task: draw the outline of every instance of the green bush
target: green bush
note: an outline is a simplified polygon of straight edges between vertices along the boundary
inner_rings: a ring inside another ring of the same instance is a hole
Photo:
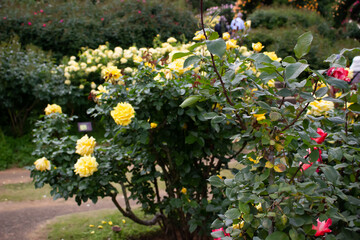
[[[113,46],[129,47],[134,44],[138,46],[151,46],[154,37],[159,34],[165,39],[171,36],[179,36],[183,34],[188,39],[192,38],[196,25],[196,21],[191,12],[185,9],[180,9],[175,7],[169,3],[158,1],[146,1],[146,2],[129,0],[121,2],[113,0],[103,1],[95,5],[89,1],[47,1],[43,3],[5,0],[0,10],[0,15],[6,17],[0,21],[0,41],[8,41],[14,33],[20,36],[20,40],[23,45],[30,44],[30,43],[41,47],[45,50],[51,50],[59,60],[63,55],[76,55],[81,47],[85,47],[96,48],[98,45],[103,44],[107,41]]]
[[[310,31],[314,34],[314,41],[309,54],[304,58],[316,68],[323,68],[327,66],[322,60],[325,59],[333,52],[338,52],[343,48],[351,48],[359,46],[359,41],[344,41],[343,36],[330,26],[326,20],[314,12],[286,7],[280,7],[278,8],[266,8],[255,11],[249,18],[251,21],[252,28],[247,39],[243,42],[250,48],[252,43],[261,42],[265,47],[264,51],[275,51],[278,55],[278,56],[283,58],[289,55],[293,55],[293,47],[296,43],[298,34]]]
[[[53,99],[61,98],[64,102],[63,96],[70,93],[64,86],[64,78],[62,70],[57,67],[53,62],[50,56],[38,48],[33,46],[28,46],[23,50],[17,39],[13,39],[8,43],[2,43],[0,46],[0,101],[2,102],[0,109],[2,117],[8,116],[8,123],[10,122],[14,133],[17,135],[22,135],[28,116],[35,113],[32,111],[39,105],[50,102]]]
[[[27,166],[33,163],[34,160],[31,154],[32,154],[34,147],[35,147],[31,140],[31,135],[28,134],[21,137],[16,138],[9,136],[4,135],[4,134],[0,128],[0,170],[6,169],[14,166],[19,167]]]

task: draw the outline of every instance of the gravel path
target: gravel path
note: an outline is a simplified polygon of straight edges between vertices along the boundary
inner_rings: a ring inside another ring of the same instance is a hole
[[[38,238],[30,237],[32,232],[42,225],[46,224],[46,221],[58,216],[78,212],[82,212],[103,209],[116,209],[110,198],[105,198],[97,202],[97,205],[90,202],[78,206],[74,200],[70,199],[67,201],[60,199],[54,201],[51,199],[47,199],[34,201],[16,202],[0,202],[0,240],[38,240]],[[29,171],[24,169],[11,169],[4,171],[0,171],[0,184],[27,182],[31,181]],[[118,200],[121,205],[121,196]]]

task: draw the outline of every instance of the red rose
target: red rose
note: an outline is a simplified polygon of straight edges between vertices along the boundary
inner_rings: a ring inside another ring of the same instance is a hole
[[[317,138],[310,138],[315,141],[319,144],[323,143],[327,135],[326,131],[325,133],[321,128],[318,128],[317,131],[317,133],[321,136]]]
[[[329,228],[329,227],[332,223],[332,221],[329,217],[326,222],[324,221],[319,221],[319,217],[317,220],[317,226],[313,225],[312,224],[312,229],[315,230],[316,230],[315,236],[318,237],[316,236],[321,236],[325,234],[326,233],[328,233],[332,231]]]

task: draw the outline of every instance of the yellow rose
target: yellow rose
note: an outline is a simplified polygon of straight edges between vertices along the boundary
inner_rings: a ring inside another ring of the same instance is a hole
[[[253,116],[257,119],[255,120],[260,121],[266,119],[265,114],[265,113],[261,114],[253,114]]]
[[[257,157],[256,157],[255,161],[253,158],[249,157],[248,158],[249,160],[255,164],[259,163],[259,160],[262,158],[259,156]]]
[[[312,102],[309,104],[310,109],[307,112],[307,114],[311,115],[318,116],[326,115],[327,113],[328,112],[333,110],[334,108],[334,103],[330,101],[321,100],[317,100]]]
[[[43,171],[50,170],[51,168],[51,164],[49,160],[48,160],[44,157],[39,159],[34,162],[35,168],[39,171]]]
[[[271,87],[275,87],[275,80],[274,79],[270,79],[267,83],[268,86]]]
[[[103,227],[104,226],[100,225],[99,224],[98,229],[103,229]]]
[[[156,123],[150,123],[150,126],[152,129],[157,127],[158,124]]]
[[[124,102],[122,102],[117,104],[117,105],[112,112],[111,110],[111,115],[116,123],[116,124],[124,126],[126,126],[130,124],[131,120],[134,116],[135,112],[133,106],[132,108],[131,104]]]
[[[254,51],[259,52],[265,47],[259,42],[257,43],[252,43],[252,47]]]
[[[271,60],[280,62],[282,60],[280,57],[279,59],[275,52],[263,52],[264,54],[268,56]]]
[[[93,175],[93,173],[97,171],[98,164],[95,157],[85,155],[77,160],[76,164],[74,166],[75,170],[73,171],[81,177],[88,177],[92,175]]]
[[[225,40],[225,41],[230,39],[230,34],[228,32],[224,32],[222,35],[223,40]]]
[[[178,41],[173,37],[171,37],[167,39],[167,42],[170,43],[175,43]]]
[[[187,193],[187,189],[183,187],[181,190],[182,193],[185,194]]]
[[[110,67],[105,68],[103,73],[105,81],[107,82],[114,83],[122,76],[119,69],[117,67],[113,66],[108,66]]]
[[[81,138],[82,139],[77,140],[76,151],[76,153],[80,154],[82,156],[87,155],[91,155],[94,151],[94,150],[96,143],[95,139],[92,137],[89,138],[87,134],[86,135]]]
[[[236,43],[238,42],[234,39],[229,39],[231,40],[226,41],[226,49],[228,50],[230,49],[239,47]]]
[[[105,221],[100,222],[103,224],[104,224],[108,223]]]
[[[109,221],[108,223],[111,227],[113,225],[112,221]]]
[[[91,224],[88,226],[92,228],[95,226]]]
[[[202,32],[204,31],[198,31],[195,33],[195,37],[193,37],[193,40],[202,41],[200,40],[205,40],[206,39],[204,34]]]
[[[45,109],[45,114],[48,115],[52,114],[53,113],[62,113],[62,110],[60,106],[56,104],[52,104],[51,106],[49,103]]]

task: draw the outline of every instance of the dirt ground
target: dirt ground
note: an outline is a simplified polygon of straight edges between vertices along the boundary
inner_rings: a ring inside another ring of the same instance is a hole
[[[71,199],[67,201],[60,199],[54,201],[51,199],[38,200],[34,201],[12,202],[11,201],[5,202],[0,202],[0,240],[37,240],[46,239],[46,234],[36,231],[47,222],[57,216],[79,212],[89,211],[101,209],[116,209],[110,198],[99,200],[97,204],[90,202],[78,206],[75,201]],[[7,184],[21,183],[30,182],[31,180],[29,170],[17,168],[3,171],[0,171],[0,185]],[[119,197],[119,202],[121,202],[121,197]]]

